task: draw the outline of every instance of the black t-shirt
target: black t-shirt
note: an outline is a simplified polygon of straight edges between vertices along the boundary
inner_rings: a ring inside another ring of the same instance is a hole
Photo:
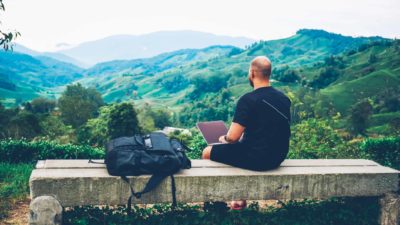
[[[251,153],[261,157],[274,158],[278,160],[286,157],[289,148],[290,128],[290,109],[291,103],[288,97],[280,91],[270,86],[268,87],[262,87],[257,89],[242,96],[238,101],[233,119],[232,121],[240,124],[245,127],[244,135],[241,141]]]

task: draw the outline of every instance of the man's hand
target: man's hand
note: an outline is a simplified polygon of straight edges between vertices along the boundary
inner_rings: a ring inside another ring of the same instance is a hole
[[[219,137],[219,142],[222,143],[228,143],[225,138],[225,135]]]

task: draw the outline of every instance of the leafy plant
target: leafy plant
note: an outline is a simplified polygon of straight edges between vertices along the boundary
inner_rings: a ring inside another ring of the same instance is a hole
[[[371,138],[365,139],[362,143],[360,147],[361,151],[366,153],[369,158],[383,165],[391,167],[396,169],[400,169],[400,137],[386,137],[384,138]]]
[[[5,140],[0,140],[0,162],[15,163],[33,163],[38,160],[51,159],[77,159],[100,158],[104,158],[105,151],[100,148],[96,148],[88,146],[84,146],[68,144],[62,145],[54,142],[42,141],[36,141],[30,142],[24,139],[18,140],[7,139]]]
[[[126,216],[126,208],[121,206],[113,208],[107,206],[103,208],[97,207],[76,207],[72,209],[68,209],[64,214],[64,224],[117,224],[122,225],[127,224],[148,225],[152,224],[187,225],[212,225],[216,224],[233,225],[256,225],[260,224],[269,225],[316,225],[325,224],[334,225],[338,224],[345,225],[373,225],[377,224],[379,212],[379,206],[376,198],[334,198],[324,201],[310,200],[279,202],[277,207],[260,208],[256,202],[249,204],[252,206],[243,210],[235,211],[228,211],[225,204],[219,204],[211,203],[205,204],[203,209],[198,205],[194,205],[180,204],[176,209],[172,209],[170,204],[157,204],[152,207],[141,207],[135,206],[131,216]]]

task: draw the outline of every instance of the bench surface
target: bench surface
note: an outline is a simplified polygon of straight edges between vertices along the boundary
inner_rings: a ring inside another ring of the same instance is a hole
[[[320,198],[347,196],[379,196],[386,193],[394,192],[399,190],[399,171],[380,165],[370,160],[356,159],[319,159],[315,160],[285,160],[279,168],[263,172],[250,171],[207,160],[192,160],[192,168],[188,170],[182,170],[175,175],[177,201],[182,202],[225,201],[240,199],[262,200],[267,199],[283,199]],[[125,204],[129,196],[129,186],[118,177],[108,175],[105,165],[88,163],[88,160],[46,160],[38,162],[30,177],[30,191],[32,200],[38,196],[48,195],[53,196],[64,206],[91,205],[100,205],[105,204],[116,205]],[[135,199],[133,203],[162,203],[171,201],[171,188],[170,179],[166,178],[154,191],[143,195],[141,199]],[[149,178],[148,174],[142,176],[129,178],[136,191],[141,190]],[[103,160],[94,160],[100,162]]]

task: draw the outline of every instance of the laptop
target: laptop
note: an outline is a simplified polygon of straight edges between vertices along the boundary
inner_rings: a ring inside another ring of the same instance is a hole
[[[219,142],[219,137],[227,134],[228,130],[223,121],[211,121],[209,122],[201,122],[197,123],[197,127],[200,131],[207,144],[210,145],[223,144]]]

